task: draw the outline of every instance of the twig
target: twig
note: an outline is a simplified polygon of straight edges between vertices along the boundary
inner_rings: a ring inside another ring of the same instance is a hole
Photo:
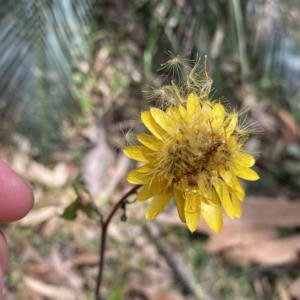
[[[189,291],[199,300],[214,300],[201,286],[190,273],[187,268],[180,255],[174,251],[170,245],[161,239],[159,239],[160,235],[160,230],[157,225],[153,222],[148,222],[145,227],[148,234],[157,247],[159,251],[164,257],[171,268],[174,270],[178,277]]]
[[[101,235],[100,250],[99,254],[100,258],[99,263],[99,271],[97,279],[96,289],[95,292],[96,300],[100,300],[101,294],[101,287],[103,275],[104,263],[104,259],[106,247],[107,235],[107,230],[110,222],[112,218],[118,209],[124,204],[128,203],[130,203],[126,201],[129,196],[135,193],[136,193],[137,189],[142,185],[136,185],[119,200],[113,208],[109,215],[105,221],[102,217],[100,217]]]

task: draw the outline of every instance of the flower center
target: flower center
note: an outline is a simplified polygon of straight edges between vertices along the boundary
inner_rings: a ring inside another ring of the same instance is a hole
[[[197,185],[197,180],[199,173],[204,172],[210,173],[222,164],[222,155],[217,154],[226,152],[226,144],[223,139],[214,137],[215,138],[204,136],[200,139],[198,134],[194,134],[188,135],[181,135],[179,139],[171,140],[166,144],[160,156],[160,161],[162,162],[157,169],[158,175],[166,178],[170,182],[171,180],[174,185],[186,178],[189,186],[193,186]]]

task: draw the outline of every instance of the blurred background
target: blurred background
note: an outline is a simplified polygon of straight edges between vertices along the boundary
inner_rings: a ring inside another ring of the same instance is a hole
[[[135,165],[120,151],[128,143],[134,143],[134,133],[144,129],[139,122],[140,112],[156,104],[143,98],[143,91],[161,84],[163,79],[157,71],[169,58],[165,52],[169,51],[193,59],[207,55],[207,63],[213,82],[212,98],[225,98],[231,108],[248,108],[247,119],[257,123],[264,133],[251,136],[247,145],[249,150],[260,154],[255,168],[262,179],[244,185],[248,196],[243,204],[243,217],[233,221],[226,219],[223,231],[216,236],[201,222],[197,231],[192,235],[179,220],[172,206],[152,222],[146,222],[144,215],[147,203],[137,203],[127,206],[127,222],[120,221],[121,210],[110,225],[103,286],[104,299],[116,300],[123,299],[170,300],[193,299],[263,299],[300,300],[300,141],[299,137],[300,111],[300,22],[300,6],[298,0],[131,0],[72,0],[2,0],[0,8],[0,157],[33,186],[36,199],[35,207],[27,217],[17,223],[2,225],[11,248],[9,267],[5,280],[5,299],[93,299],[97,270],[100,229],[96,220],[80,212],[75,220],[67,221],[59,217],[64,210],[76,197],[72,184],[79,175],[105,215],[113,205],[130,187],[124,177]]]

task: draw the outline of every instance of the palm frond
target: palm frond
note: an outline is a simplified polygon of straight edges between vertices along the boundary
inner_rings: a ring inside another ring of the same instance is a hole
[[[50,151],[51,143],[58,140],[62,118],[69,117],[77,108],[77,103],[72,99],[71,89],[73,85],[72,72],[73,68],[80,69],[80,62],[84,60],[90,62],[92,53],[91,48],[92,43],[88,36],[93,24],[94,8],[96,1],[75,1],[67,0],[63,1],[41,0],[15,1],[3,0],[2,5],[2,18],[0,25],[0,106],[4,120],[9,123],[11,128],[15,128],[30,140],[32,144],[43,151]]]
[[[299,101],[300,91],[299,83],[300,77],[300,35],[299,37],[300,28],[299,24],[300,10],[299,3],[293,0],[285,1],[282,0],[277,2],[265,0],[266,1],[249,0],[249,7],[251,7],[251,21],[256,21],[258,24],[254,31],[254,42],[252,45],[255,52],[258,57],[258,65],[261,69],[263,78],[268,78],[270,86],[274,81],[274,85],[279,85],[281,91],[280,96],[287,100],[293,113],[298,112],[297,118],[300,117]]]

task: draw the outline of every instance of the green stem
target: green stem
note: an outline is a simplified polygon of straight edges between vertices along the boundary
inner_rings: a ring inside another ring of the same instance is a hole
[[[237,35],[239,52],[241,67],[242,78],[242,82],[243,82],[245,78],[249,73],[249,68],[246,56],[246,46],[244,28],[243,23],[243,19],[241,6],[239,0],[232,0],[233,12],[234,12]]]

